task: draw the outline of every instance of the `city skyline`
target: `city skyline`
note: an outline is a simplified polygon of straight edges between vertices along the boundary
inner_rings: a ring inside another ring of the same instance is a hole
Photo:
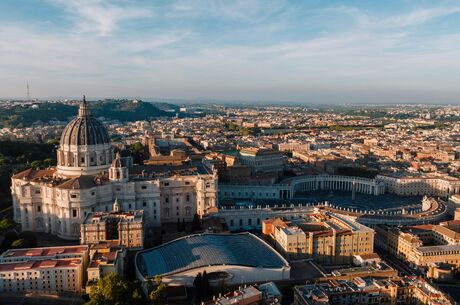
[[[459,5],[452,1],[387,1],[383,3],[352,1],[313,1],[301,4],[294,1],[239,1],[231,2],[210,1],[174,2],[122,1],[51,1],[7,1],[0,3],[0,55],[2,97],[26,98],[26,83],[30,84],[31,97],[78,96],[85,92],[88,96],[107,97],[135,96],[180,99],[271,101],[305,103],[459,103],[458,76],[455,72],[460,66]]]

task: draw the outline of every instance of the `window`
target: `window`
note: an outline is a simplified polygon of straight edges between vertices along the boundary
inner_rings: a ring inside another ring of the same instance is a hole
[[[143,190],[147,189],[147,186],[146,185],[142,185],[141,188],[141,189],[145,189]]]
[[[143,201],[143,207],[146,207],[147,203],[146,201]]]
[[[190,196],[188,193],[186,196],[186,201],[189,202],[190,200]]]
[[[77,198],[77,194],[71,194],[70,197],[73,198]]]
[[[81,157],[81,163],[84,163],[85,162],[85,158],[83,157]]]
[[[41,212],[41,206],[37,206],[37,212]]]
[[[78,210],[74,209],[72,211],[72,215],[75,219],[77,216],[77,211]]]
[[[165,182],[164,185],[165,186],[169,186],[169,182]]]

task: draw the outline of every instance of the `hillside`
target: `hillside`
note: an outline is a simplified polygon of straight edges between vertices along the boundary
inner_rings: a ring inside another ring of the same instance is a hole
[[[103,117],[110,120],[131,121],[144,120],[159,117],[169,117],[174,116],[177,106],[164,103],[158,103],[158,108],[155,103],[142,102],[142,101],[135,103],[130,100],[107,100],[105,101],[89,101],[88,104],[94,116],[99,117]],[[17,105],[9,109],[0,109],[0,128],[5,127],[25,127],[30,126],[37,121],[48,122],[53,119],[61,121],[67,121],[78,113],[78,106],[59,103],[40,103],[38,108],[26,107],[21,105]]]

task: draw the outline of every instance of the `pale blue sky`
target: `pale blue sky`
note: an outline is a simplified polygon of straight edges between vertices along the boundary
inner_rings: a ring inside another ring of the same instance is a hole
[[[263,0],[231,1],[191,0],[187,1],[83,0],[1,0],[0,5],[0,97],[24,97],[27,79],[34,97],[59,96],[119,97],[124,96],[141,97],[229,99],[264,101],[290,101],[312,103],[381,102],[460,103],[460,1],[406,1],[402,0],[334,1],[277,1]]]

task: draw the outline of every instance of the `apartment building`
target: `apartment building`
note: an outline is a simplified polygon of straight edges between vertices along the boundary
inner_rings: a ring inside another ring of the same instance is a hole
[[[440,305],[452,305],[453,303],[442,291],[438,290],[421,278],[411,277],[394,277],[386,279],[378,279],[370,277],[362,278],[358,277],[347,280],[338,280],[332,279],[326,282],[315,284],[310,284],[294,287],[294,305],[322,305],[329,304],[352,305],[356,304],[365,305],[384,305],[405,304],[409,305],[413,304]]]
[[[123,277],[126,267],[126,261],[125,261],[127,252],[125,247],[117,243],[117,241],[107,241],[91,245],[89,252],[90,254],[90,261],[86,271],[87,277],[87,282],[86,289],[88,293],[91,285],[97,282],[101,278],[111,273],[116,273]]]
[[[352,261],[354,255],[370,254],[374,252],[374,231],[367,227],[337,214],[321,211],[311,214],[304,218],[298,218],[287,220],[279,218],[269,219],[262,222],[262,231],[266,240],[274,246],[276,250],[288,259],[313,258],[318,261],[325,264],[348,263]]]
[[[441,223],[440,225],[424,225],[396,228],[391,228],[380,225],[375,228],[377,236],[376,243],[393,254],[409,262],[414,266],[425,269],[436,264],[441,264],[446,263],[455,266],[460,266],[460,221],[454,220]]]
[[[84,273],[88,260],[88,246],[84,245],[80,246],[67,246],[43,248],[17,249],[6,250],[0,257],[0,292],[45,292],[49,293],[64,292],[81,292],[84,284]]]

